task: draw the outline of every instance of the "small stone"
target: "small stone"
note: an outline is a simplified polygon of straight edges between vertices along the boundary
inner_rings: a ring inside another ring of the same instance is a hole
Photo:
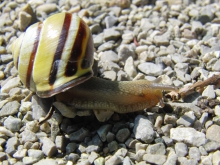
[[[89,145],[86,149],[86,153],[97,152],[99,152],[100,148],[99,146],[95,145]]]
[[[161,45],[165,46],[168,46],[169,45],[169,41],[170,35],[169,33],[164,33],[163,35],[159,35],[154,37],[154,43],[158,46],[163,46]]]
[[[47,159],[43,159],[36,163],[34,164],[37,165],[46,165],[44,164],[51,165],[57,165],[57,163],[56,159],[55,159],[45,158]]]
[[[176,143],[175,146],[176,155],[179,157],[183,157],[187,155],[188,151],[187,145],[183,143]]]
[[[151,143],[154,139],[155,136],[155,132],[154,132],[152,123],[147,119],[148,118],[142,115],[138,115],[135,119],[133,133],[135,134],[135,138],[145,142],[147,143]]]
[[[220,151],[215,151],[213,154],[212,160],[213,164],[214,165],[219,165],[220,161]]]
[[[101,52],[100,51],[99,56],[101,56],[101,61],[106,62],[107,61],[118,62],[118,56],[114,51],[110,50],[108,51]]]
[[[32,16],[26,12],[22,11],[20,12],[19,13],[19,27],[21,31],[23,31],[28,27],[31,22],[32,18]]]
[[[87,129],[83,128],[79,129],[78,131],[74,132],[69,135],[70,139],[70,141],[79,142],[83,141],[85,138],[86,137],[89,135],[89,131]]]
[[[64,148],[64,140],[65,140],[63,136],[56,136],[55,142],[56,146],[56,148],[61,150],[62,152]]]
[[[91,152],[91,153],[88,158],[89,162],[92,164],[96,158],[98,158],[99,155],[95,152]]]
[[[94,165],[104,165],[105,163],[105,159],[102,157],[100,157],[94,160]]]
[[[176,165],[177,163],[177,158],[178,158],[176,154],[169,154],[166,161],[163,165]]]
[[[35,149],[29,149],[28,152],[28,156],[34,158],[38,161],[44,157],[44,155],[43,151]]]
[[[127,156],[126,156],[123,161],[123,165],[134,165],[130,158]]]
[[[51,13],[55,12],[56,10],[57,12],[57,8],[58,9],[56,4],[52,3],[48,4],[50,3],[46,4],[43,4],[37,7],[36,9],[37,15],[40,15],[42,13],[46,13],[48,15]]]
[[[164,162],[165,164],[166,158],[166,156],[164,155],[156,155],[150,154],[146,154],[143,156],[143,160],[144,160],[148,163],[162,165]]]
[[[169,147],[173,145],[173,140],[166,136],[164,136],[162,137],[164,142],[166,145],[167,146]]]
[[[13,155],[13,157],[17,159],[21,159],[26,156],[27,152],[27,149],[24,149],[16,151]]]
[[[39,130],[39,126],[37,121],[35,120],[33,121],[29,121],[31,122],[26,123],[26,129],[31,131],[35,133]]]
[[[123,143],[124,142],[125,142],[130,135],[130,133],[129,129],[125,128],[124,128],[122,129],[121,129],[117,132],[116,137],[116,138],[118,141]]]
[[[126,60],[130,57],[132,57],[134,59],[136,55],[135,53],[135,49],[132,45],[124,44],[122,46],[121,44],[118,51],[118,55],[120,62],[124,62],[124,64]]]
[[[214,86],[212,85],[208,85],[205,89],[202,94],[202,96],[206,97],[210,99],[214,99],[216,96],[215,95]]]
[[[4,125],[5,127],[13,132],[19,131],[21,126],[21,119],[12,117],[13,116],[9,116],[4,122]]]
[[[145,62],[143,63],[138,65],[138,68],[139,70],[147,75],[152,76],[159,76],[161,75],[163,70],[162,70],[161,66],[155,64],[150,62]]]
[[[24,157],[22,160],[23,163],[26,164],[33,164],[39,161],[35,158],[31,157]]]
[[[166,152],[165,147],[163,143],[158,143],[156,144],[150,145],[148,146],[146,152],[148,153],[146,154],[160,155],[165,155]]]
[[[9,102],[4,105],[0,111],[0,117],[12,115],[16,114],[18,112],[20,105],[17,101],[11,101],[13,102]]]
[[[115,134],[111,133],[113,132],[108,132],[106,136],[106,139],[108,143],[113,141],[115,138]]]
[[[100,127],[97,131],[97,132],[99,136],[102,141],[103,142],[107,141],[106,140],[107,133],[109,132],[112,126],[109,124],[105,125],[104,125]]]
[[[200,157],[201,157],[199,149],[196,147],[190,147],[189,151],[189,155],[190,159],[193,159],[197,161],[200,161]]]
[[[202,125],[204,125],[206,122],[208,118],[208,113],[206,112],[204,112],[199,120]]]
[[[31,131],[26,129],[25,131],[21,133],[22,137],[22,141],[23,143],[28,142],[36,142],[38,139],[35,133]]]
[[[49,138],[45,137],[44,137],[39,140],[43,143],[42,150],[43,152],[46,156],[51,157],[55,154],[56,154],[57,150],[56,146],[55,145]]]
[[[60,102],[54,102],[53,104],[62,115],[69,118],[74,118],[76,115],[76,110],[72,107],[68,107],[64,104]]]
[[[113,46],[113,43],[111,42],[106,42],[102,44],[98,47],[98,51],[97,52],[105,51],[108,50],[112,50]]]
[[[215,151],[220,149],[220,143],[218,142],[212,141],[207,142],[204,146],[205,150],[208,152],[210,152]]]
[[[206,138],[220,143],[220,126],[215,124],[211,126],[207,129],[206,134]]]
[[[3,162],[3,160],[6,160],[6,153],[2,152],[0,152],[0,161]]]
[[[68,143],[68,145],[66,147],[66,153],[68,154],[72,153],[76,150],[77,146],[77,144],[75,143]]]
[[[3,93],[8,93],[12,88],[19,87],[21,85],[20,78],[19,77],[15,77],[13,78],[8,81],[7,82],[6,84],[2,86],[1,91]]]
[[[122,163],[123,162],[123,158],[119,156],[114,155],[112,156],[107,160],[106,159],[105,165],[117,165]]]
[[[9,139],[8,139],[6,144],[6,148],[5,152],[10,155],[12,155],[16,152],[18,144],[19,145],[20,144],[18,138],[17,137],[13,137]]]
[[[117,17],[113,16],[108,16],[106,17],[105,18],[106,28],[110,28],[114,26],[114,25],[117,21]]]
[[[69,154],[67,159],[73,162],[74,163],[76,163],[79,158],[80,158],[78,154],[72,153]]]
[[[119,39],[121,37],[121,33],[118,31],[112,28],[108,28],[110,29],[105,29],[104,32],[104,40],[106,41],[115,40],[115,41]]]
[[[134,61],[132,57],[129,57],[125,62],[124,71],[131,77],[135,77],[137,74],[136,68],[134,64]]]
[[[201,132],[196,131],[194,128],[171,128],[170,133],[170,138],[174,140],[179,142],[183,142],[190,145],[195,146],[199,146],[205,144],[206,142],[205,134]]]
[[[0,126],[0,134],[1,134],[5,135],[9,137],[13,137],[14,135],[11,131],[2,126]]]
[[[165,114],[164,120],[164,124],[170,124],[175,125],[177,120],[177,115],[176,114],[172,114],[169,113]]]
[[[121,149],[118,149],[116,153],[115,154],[115,155],[123,157],[125,157],[128,151],[128,150],[124,148],[119,148]]]
[[[190,112],[187,112],[182,116],[178,119],[176,123],[178,124],[176,125],[184,125],[186,127],[191,127],[195,121],[196,119],[196,118],[193,111],[188,111]]]
[[[113,142],[108,143],[109,152],[112,152],[117,150],[118,148],[118,143],[115,141],[111,141]]]
[[[23,101],[21,104],[20,109],[19,107],[19,111],[23,114],[27,114],[26,113],[31,110],[32,103],[28,101],[29,102]]]

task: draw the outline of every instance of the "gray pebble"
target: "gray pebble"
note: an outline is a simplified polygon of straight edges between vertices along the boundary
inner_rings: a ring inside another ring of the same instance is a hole
[[[176,165],[177,163],[177,158],[178,158],[176,154],[169,154],[166,161],[163,165]]]
[[[66,153],[68,154],[72,153],[76,150],[77,146],[77,144],[75,143],[68,143],[66,147]],[[80,147],[79,146],[79,148],[80,148]]]
[[[5,152],[10,155],[12,155],[16,152],[17,148],[17,147],[20,143],[18,138],[17,137],[14,137],[10,138],[7,140]]]
[[[16,114],[18,112],[20,105],[17,101],[11,101],[13,102],[9,102],[5,104],[2,108],[0,112],[0,117],[12,115]]]
[[[161,127],[161,129],[165,136],[169,136],[170,132],[170,129],[174,127],[173,126],[172,124],[166,124],[166,125]]]
[[[196,119],[196,118],[193,111],[188,111],[190,112],[187,112],[182,116],[178,119],[176,123],[178,124],[176,125],[185,125],[183,126],[188,127],[192,126]]]
[[[22,141],[23,143],[28,142],[36,142],[38,139],[35,133],[31,131],[26,129],[25,131],[21,133],[22,137]]]
[[[135,47],[134,49],[133,45],[123,44],[124,45],[120,45],[118,52],[118,55],[120,62],[124,62],[125,64],[125,60],[126,61],[129,56],[130,58],[130,56],[134,59],[136,55],[135,52]]]
[[[179,142],[175,144],[175,148],[176,154],[178,157],[183,157],[187,155],[188,153],[188,148],[186,144],[185,143],[181,143]]]
[[[84,140],[86,136],[87,137],[89,135],[89,131],[87,129],[83,128],[82,128],[77,131],[70,134],[70,140],[73,141],[80,142]]]
[[[144,62],[146,63],[139,64],[138,67],[139,70],[147,75],[152,76],[159,76],[161,75],[163,70],[162,70],[161,66],[155,64],[150,62]]]
[[[170,124],[175,125],[177,120],[178,119],[176,114],[166,113],[164,117],[164,124]]]
[[[2,54],[0,58],[2,63],[7,63],[13,60],[13,58],[11,54],[4,55]]]
[[[95,152],[91,152],[91,153],[88,158],[89,162],[92,164],[97,157],[98,159],[99,155]]]
[[[118,148],[118,143],[115,141],[111,141],[113,142],[108,143],[109,152],[112,152],[117,150]]]
[[[220,151],[215,151],[213,154],[213,158],[212,162],[213,160],[213,165],[215,165],[219,164],[220,160]]]
[[[31,157],[24,157],[22,160],[23,164],[33,164],[39,161],[35,158]]]
[[[195,146],[199,146],[205,144],[206,142],[205,134],[201,132],[196,131],[194,128],[171,128],[170,133],[170,138],[174,140],[179,142],[183,142],[190,145]]]
[[[111,70],[112,71],[106,71],[102,74],[103,76],[103,78],[109,79],[113,81],[117,80],[116,79],[116,72]]]
[[[125,142],[130,135],[130,132],[128,128],[125,128],[121,129],[117,132],[116,137],[116,138],[118,141],[123,143],[124,142]]]
[[[12,117],[13,116],[9,116],[4,122],[4,125],[5,127],[13,132],[19,131],[21,126],[21,119]]]
[[[199,120],[202,125],[204,125],[206,122],[208,118],[208,113],[206,112],[204,112],[200,118]]]
[[[39,128],[38,122],[35,120],[33,121],[29,121],[31,122],[26,123],[26,129],[27,129],[35,133],[38,132]]]
[[[190,147],[189,150],[189,157],[190,159],[194,159],[199,162],[200,160],[200,155],[201,157],[199,149],[196,147]]]
[[[173,145],[173,140],[166,136],[164,136],[162,137],[164,142],[166,145],[167,146],[169,147]]]
[[[100,46],[103,42],[104,40],[103,35],[105,34],[101,33],[97,35],[93,38],[94,42],[94,47],[96,48]]]
[[[103,36],[105,41],[109,41],[114,40],[114,41],[118,40],[121,36],[121,33],[113,28],[108,28],[110,29],[105,29],[104,32],[104,36]]]
[[[98,134],[100,138],[103,142],[105,142],[107,137],[106,138],[107,134],[107,132],[108,134],[112,126],[109,124],[105,125],[104,125],[100,127],[97,131]]]
[[[54,102],[53,104],[62,115],[69,118],[74,118],[76,116],[76,112],[75,108],[66,106],[66,105],[60,102]]]
[[[104,165],[105,163],[105,159],[102,157],[98,157],[98,158],[94,160],[94,165]]]
[[[166,46],[168,46],[169,45],[170,33],[164,33],[164,34],[159,36],[159,35],[154,37],[154,43],[158,46],[163,46],[161,45]]]
[[[211,99],[214,99],[216,97],[214,89],[214,86],[212,85],[208,85],[205,89],[202,94],[202,96],[207,97]]]
[[[106,139],[108,143],[113,141],[115,138],[115,134],[111,133],[113,132],[108,132],[106,136]]]
[[[128,57],[128,58],[125,62],[124,71],[131,77],[135,77],[137,75],[137,71],[135,65],[134,66],[134,61],[132,57]]]
[[[181,165],[190,165],[188,164],[193,165],[197,165],[198,163],[196,160],[192,159],[188,159],[184,157],[180,157],[179,156],[178,161]]]
[[[118,56],[114,51],[110,50],[108,51],[106,51],[99,53],[101,57],[101,59],[100,57],[101,61],[106,62],[107,60],[107,62],[111,61],[114,62],[118,62]]]
[[[86,153],[97,152],[101,151],[100,150],[100,147],[96,145],[89,145],[86,149]]]
[[[80,158],[78,154],[74,153],[71,153],[69,154],[67,159],[73,162],[74,163],[76,163],[79,158]]]
[[[206,143],[203,147],[205,148],[206,152],[210,152],[220,149],[220,143],[218,142],[212,141],[210,141]]]
[[[143,157],[143,161],[144,159],[147,163],[154,164],[163,165],[161,164],[165,163],[166,159],[166,156],[164,155],[157,155],[149,154],[145,154]]]
[[[98,47],[98,52],[109,50],[112,50],[114,44],[111,42],[106,42],[102,44]]]
[[[43,152],[46,156],[51,157],[57,153],[57,149],[55,144],[48,138],[46,137],[44,137],[39,140],[43,143],[42,150]]]
[[[154,139],[155,135],[155,132],[154,132],[152,123],[148,120],[148,118],[142,115],[138,115],[135,119],[133,133],[135,134],[135,138],[138,139],[139,139],[147,143],[151,143]]]
[[[165,147],[163,143],[156,143],[158,144],[153,144],[148,146],[146,151],[148,155],[149,154],[164,155],[165,155],[166,152]]]
[[[43,158],[44,154],[43,151],[36,149],[29,149],[28,152],[28,156],[34,158],[38,161]]]
[[[63,136],[59,135],[61,136],[56,136],[55,142],[56,146],[56,148],[61,150],[62,152],[63,150],[65,146],[64,142],[65,144],[65,140],[64,136]]]
[[[206,134],[206,138],[220,143],[220,126],[215,124],[211,126],[207,129]]]
[[[39,15],[43,13],[46,13],[47,15],[56,11],[57,11],[57,5],[53,3],[48,4],[50,3],[46,4],[43,4],[37,7],[36,9],[37,15]]]
[[[117,17],[113,16],[109,16],[105,17],[105,20],[106,28],[110,28],[114,26],[114,25],[117,21]]]
[[[123,161],[123,165],[134,165],[134,164],[128,156],[126,156]]]

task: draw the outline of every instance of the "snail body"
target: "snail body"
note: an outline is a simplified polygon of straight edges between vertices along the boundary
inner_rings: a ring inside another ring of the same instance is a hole
[[[162,100],[162,90],[176,90],[176,87],[154,83],[146,80],[114,82],[95,77],[93,77],[92,64],[93,66],[93,40],[89,28],[84,21],[77,16],[67,13],[59,13],[49,17],[43,22],[39,22],[29,27],[12,45],[12,51],[15,65],[17,69],[21,80],[26,87],[35,92],[40,97],[51,97],[55,95],[57,100],[78,109],[94,109],[101,110],[106,109],[117,112],[122,113],[132,112],[152,107]]]

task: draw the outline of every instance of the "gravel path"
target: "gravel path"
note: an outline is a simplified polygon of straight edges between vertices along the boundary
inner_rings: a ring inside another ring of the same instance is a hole
[[[77,164],[84,165],[116,165],[120,164],[127,165],[143,165],[147,164],[172,165],[178,164],[183,165],[220,165],[220,90],[218,86],[209,85],[201,94],[195,93],[177,102],[168,102],[163,109],[156,107],[144,111],[122,115],[114,113],[111,119],[105,122],[99,122],[91,110],[87,110],[74,112],[76,117],[72,119],[63,117],[59,112],[55,112],[50,120],[39,126],[38,124],[46,115],[51,103],[51,99],[40,99],[34,95],[28,100],[23,100],[30,92],[21,84],[17,71],[14,66],[11,51],[11,43],[31,24],[39,20],[45,20],[49,15],[65,11],[78,14],[89,26],[93,34],[95,50],[95,57],[98,67],[97,72],[99,76],[117,81],[142,79],[153,80],[160,78],[163,83],[179,87],[186,86],[201,80],[205,80],[215,74],[220,74],[220,2],[216,0],[197,0],[192,1],[186,0],[160,0],[150,3],[146,0],[95,0],[91,1],[85,0],[14,0],[5,0],[0,3],[0,84],[1,88],[0,97],[0,164],[9,165],[7,164],[67,165]],[[66,105],[58,105],[65,109]]]

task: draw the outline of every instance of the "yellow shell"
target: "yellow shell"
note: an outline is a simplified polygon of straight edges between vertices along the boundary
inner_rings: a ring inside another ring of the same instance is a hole
[[[91,33],[89,28],[83,20],[76,15],[73,15],[69,13],[59,13],[49,17],[43,22],[36,23],[31,26],[16,40],[14,42],[12,46],[12,51],[14,62],[19,74],[21,80],[27,88],[37,93],[41,97],[49,97],[66,90],[76,85],[85,81],[93,75],[92,69],[93,61],[93,42]]]

